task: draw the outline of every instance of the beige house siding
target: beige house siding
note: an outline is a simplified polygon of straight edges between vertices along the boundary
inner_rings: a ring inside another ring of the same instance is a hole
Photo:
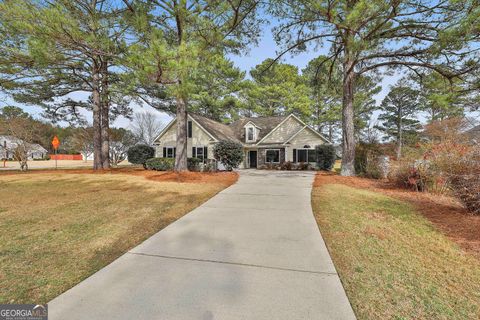
[[[187,138],[187,157],[192,157],[192,147],[208,147],[207,156],[208,159],[213,159],[213,138],[208,135],[202,128],[197,125],[195,121],[192,121],[192,138]],[[170,127],[161,137],[156,140],[156,157],[163,157],[163,147],[176,147],[176,121]]]
[[[290,116],[277,128],[268,135],[261,143],[274,143],[283,142],[292,136],[297,132],[304,126],[294,117]]]
[[[317,144],[318,145],[325,144],[325,140],[323,139],[309,128],[305,127],[294,137],[289,141],[288,146],[286,153],[287,157],[286,156],[286,161],[293,161],[293,149],[304,149],[304,146],[309,145],[313,150]]]

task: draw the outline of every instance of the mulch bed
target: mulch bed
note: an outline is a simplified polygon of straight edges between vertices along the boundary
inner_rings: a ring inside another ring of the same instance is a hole
[[[455,198],[443,195],[419,192],[398,188],[390,182],[386,180],[377,180],[355,177],[343,177],[335,174],[319,173],[315,179],[314,186],[319,186],[323,184],[342,184],[357,188],[366,189],[381,193],[407,202],[411,204],[435,226],[451,239],[457,243],[468,252],[472,253],[480,259],[480,216],[471,215]]]

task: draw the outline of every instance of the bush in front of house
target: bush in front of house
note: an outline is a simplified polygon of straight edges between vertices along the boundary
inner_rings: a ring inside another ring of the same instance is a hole
[[[336,159],[336,152],[334,146],[329,144],[325,144],[323,145],[318,145],[315,147],[316,159],[316,164],[318,169],[320,170],[331,171],[335,163]]]
[[[202,163],[202,159],[194,157],[190,158],[187,158],[187,167],[189,171],[199,171],[200,169],[200,163]]]
[[[168,171],[173,170],[175,162],[175,159],[171,158],[151,158],[145,161],[145,168],[149,170],[164,171]]]
[[[146,167],[146,162],[147,160],[152,158],[155,156],[155,152],[154,148],[147,145],[138,144],[128,149],[127,153],[128,159],[129,162],[133,164],[140,164],[144,166],[145,169]]]
[[[234,168],[237,168],[243,159],[243,146],[240,144],[235,142],[223,140],[214,145],[213,151],[215,159],[223,164],[228,171],[230,171]]]

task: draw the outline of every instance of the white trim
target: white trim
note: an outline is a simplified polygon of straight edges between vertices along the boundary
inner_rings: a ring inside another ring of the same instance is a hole
[[[331,142],[318,132],[309,126],[308,125],[304,125],[304,127],[294,134],[282,144],[285,145],[298,135],[301,132],[305,129],[308,129],[317,135],[323,140],[327,143],[330,144],[331,144]]]
[[[257,134],[256,130],[258,129],[253,125],[247,125],[249,126],[244,126],[245,134],[245,143],[254,142],[256,141]],[[248,130],[250,129],[253,129],[253,139],[248,139],[249,134]]]
[[[268,136],[278,128],[292,116],[294,116],[293,114],[289,114],[285,119],[281,121],[278,125],[265,135],[261,140],[256,143],[256,145],[257,145],[267,138]]]
[[[174,159],[176,155],[176,146],[163,146],[165,147],[162,147],[166,149],[165,156],[164,158],[167,158]],[[168,157],[168,149],[172,149],[172,157]],[[162,150],[162,158],[163,156],[163,148]]]
[[[309,158],[308,155],[308,151],[315,151],[315,148],[297,148],[295,149],[296,155],[295,154],[296,163],[300,163],[300,161],[298,159],[298,152],[299,150],[303,150],[307,151],[306,155],[307,159],[307,161],[306,161],[302,163],[314,163],[317,161],[310,162],[309,160],[308,162]]]
[[[253,168],[251,167],[250,158],[250,153],[252,152],[256,152],[256,167],[254,168],[258,168],[258,150],[249,149],[245,151],[247,151],[247,161],[246,161],[248,166],[246,167],[249,168]]]
[[[281,149],[280,149],[274,148],[276,149],[265,149],[265,164],[271,163],[275,164],[279,164],[280,162],[280,153]],[[273,151],[271,150],[275,151],[279,151],[278,152],[279,161],[277,162],[267,162],[267,152],[269,151]]]
[[[157,144],[157,140],[167,132],[165,131],[169,131],[168,130],[173,124],[176,120],[176,118],[174,118],[174,119],[170,121],[164,129],[162,129],[162,130],[159,134],[155,140],[154,138],[154,144]]]
[[[218,142],[218,139],[217,139],[202,126],[192,117],[189,114],[188,117],[189,118],[194,122],[208,135],[216,142]],[[192,128],[192,134],[193,132],[193,126]]]
[[[189,115],[187,115],[187,121],[190,120],[193,122],[209,136],[215,141],[213,142],[218,142],[218,140],[202,126],[192,117]],[[157,140],[161,138],[170,128],[175,122],[176,122],[177,118],[174,118],[160,133],[154,141],[154,144],[160,145],[157,142]],[[192,128],[192,138],[188,138],[188,127],[187,130],[187,139],[192,139],[193,137],[193,125]]]
[[[257,128],[259,129],[263,129],[257,125],[251,120],[250,120],[244,125],[244,129],[247,125],[251,124]]]

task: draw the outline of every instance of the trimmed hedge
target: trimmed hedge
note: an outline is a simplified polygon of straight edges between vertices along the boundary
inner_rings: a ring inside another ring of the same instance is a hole
[[[316,164],[318,169],[327,171],[331,171],[335,163],[336,157],[336,153],[335,149],[333,145],[325,144],[323,145],[318,145],[315,147],[316,153]]]
[[[199,164],[203,162],[202,161],[200,158],[192,157],[194,158],[187,158],[187,166],[188,170],[193,171],[199,171]]]
[[[175,162],[175,158],[149,158],[145,163],[145,165],[146,169],[151,170],[164,171],[168,171],[173,170]]]
[[[175,158],[151,158],[146,161],[145,165],[146,169],[150,170],[165,171],[169,171],[174,169],[175,162]],[[193,171],[198,171],[199,169],[199,165],[202,161],[201,159],[197,158],[188,158],[187,161],[188,170]]]
[[[153,158],[155,155],[155,150],[154,148],[147,145],[138,144],[128,149],[127,153],[128,161],[133,164],[142,164],[146,169],[146,161],[149,159]]]
[[[221,162],[225,166],[228,171],[230,171],[234,168],[238,167],[238,165],[242,162],[243,158],[243,146],[240,144],[235,142],[229,141],[224,140],[219,142],[215,145],[213,150],[215,159]]]

